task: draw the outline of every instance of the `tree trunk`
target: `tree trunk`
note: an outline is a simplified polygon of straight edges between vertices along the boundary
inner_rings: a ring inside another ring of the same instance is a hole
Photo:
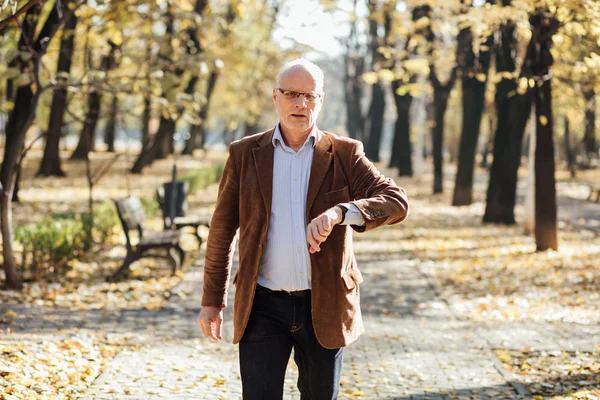
[[[101,96],[97,89],[93,89],[88,95],[88,108],[78,144],[75,150],[71,156],[71,160],[87,160],[89,152],[94,150],[95,132],[98,120],[99,120],[101,103]]]
[[[169,122],[163,127],[164,131],[163,135],[161,137],[161,141],[159,144],[155,158],[156,160],[165,159],[174,152],[174,137],[176,130],[176,126],[177,120],[168,120]]]
[[[156,133],[152,137],[148,145],[143,149],[131,170],[131,173],[138,174],[142,172],[143,168],[151,164],[157,158],[157,154],[160,150],[161,144],[169,140],[169,137],[172,142],[172,135],[175,129],[175,121],[171,119],[168,119],[163,116],[160,121],[159,127]]]
[[[144,109],[142,117],[142,134],[141,138],[142,150],[148,145],[150,137],[149,130],[151,115],[151,94],[147,93],[144,97]]]
[[[596,99],[595,93],[593,88],[584,92],[584,97],[586,101],[585,116],[585,127],[584,146],[586,154],[588,158],[593,155],[594,158],[598,157],[596,139],[595,135],[596,113]]]
[[[559,26],[559,21],[547,10],[537,9],[529,17],[532,34],[527,50],[522,69],[524,76],[536,81],[533,89],[533,93],[536,115],[535,182],[535,234],[537,250],[558,249],[557,232],[557,208],[553,132],[553,126],[551,80],[551,67],[553,63],[553,57],[551,53],[552,37],[556,32]]]
[[[182,154],[188,155],[192,155],[194,150],[201,147],[202,136],[204,136],[203,128],[204,124],[204,120],[199,124],[195,124],[190,126],[190,136],[186,143],[184,148]]]
[[[346,54],[344,58],[345,62],[344,89],[345,93],[346,117],[346,129],[350,138],[361,140],[363,136],[363,132],[365,121],[363,115],[361,106],[362,92],[362,83],[360,77],[364,71],[364,57],[352,57]]]
[[[515,224],[514,208],[516,201],[516,192],[518,176],[518,171],[521,161],[522,144],[525,127],[530,114],[531,96],[530,92],[523,94],[513,94],[511,98],[506,95],[516,90],[516,82],[512,80],[504,80],[497,85],[496,94],[497,126],[494,140],[493,159],[488,186],[486,208],[483,219],[483,223],[499,223],[510,225]]]
[[[496,131],[494,136],[493,159],[488,186],[486,208],[483,219],[483,223],[502,223],[508,225],[515,224],[514,209],[516,198],[517,174],[521,158],[523,135],[530,112],[531,104],[531,94],[526,88],[525,92],[517,90],[517,81],[512,78],[503,78],[496,86],[495,102],[497,121]],[[512,73],[516,70],[515,49],[518,41],[515,34],[516,26],[510,22],[500,26],[500,43],[495,47],[497,73],[508,72]]]
[[[32,83],[17,86],[13,109],[10,113],[5,128],[5,141],[3,161],[0,171],[0,225],[0,231],[2,235],[2,250],[7,289],[22,289],[22,278],[17,268],[13,247],[12,213],[11,202],[19,171],[26,134],[34,118],[39,98],[39,91],[34,93]],[[23,73],[27,70],[37,73],[40,60],[45,51],[48,40],[42,42],[38,39],[34,40],[36,27],[42,7],[38,3],[28,10],[21,26],[21,34],[18,45],[20,49],[27,48],[33,50],[34,54],[30,53],[31,59],[27,62],[20,58],[15,62],[15,66]],[[58,23],[59,10],[55,4],[39,35],[49,35],[48,31]]]
[[[56,89],[53,94],[52,108],[50,112],[50,119],[46,136],[46,142],[43,156],[37,176],[51,176],[64,177],[65,174],[61,167],[60,154],[60,141],[62,134],[62,130],[64,118],[64,112],[67,107],[67,91],[64,89]],[[61,57],[63,53],[61,50]]]
[[[535,178],[535,155],[536,139],[537,135],[536,130],[537,124],[533,122],[536,120],[536,108],[533,102],[530,107],[530,131],[526,143],[528,153],[527,168],[528,172],[527,181],[527,191],[525,200],[524,227],[524,234],[528,236],[533,234],[535,229]]]
[[[431,131],[433,148],[434,178],[433,193],[443,193],[443,147],[444,125],[444,119],[451,87],[434,87],[434,126]]]
[[[88,160],[88,152],[95,150],[95,134],[97,123],[100,117],[100,113],[102,102],[103,92],[100,88],[94,87],[94,81],[91,82],[92,89],[88,96],[88,110],[78,145],[70,158],[76,160]],[[109,54],[102,58],[101,70],[107,73],[113,69],[116,65],[115,53],[120,47],[111,41],[108,42],[111,48]]]
[[[219,77],[219,72],[216,68],[211,71],[209,78],[205,95],[206,101],[202,106],[198,114],[198,118],[201,121],[199,125],[193,125],[190,131],[190,136],[183,151],[183,154],[192,155],[195,149],[204,149],[206,138],[205,124],[208,117],[208,113],[213,93],[216,86],[216,83]]]
[[[108,118],[106,127],[104,140],[107,147],[107,151],[114,153],[115,151],[115,146],[116,128],[118,108],[118,97],[115,93],[113,96],[110,113]]]
[[[346,128],[349,137],[355,139],[360,140],[363,136],[362,128],[364,124],[363,120],[358,112],[360,106],[360,102],[356,100],[347,97],[346,100]]]
[[[15,184],[14,186],[12,198],[12,202],[16,203],[20,203],[19,194],[21,175],[21,167],[20,164],[16,174]]]
[[[4,157],[0,174],[0,183],[3,189],[0,200],[2,243],[6,284],[8,288],[18,289],[22,288],[22,280],[18,272],[13,250],[13,238],[11,201],[16,183],[17,174],[21,161],[21,157],[25,140],[25,135],[33,120],[38,101],[39,95],[33,93],[31,84],[18,87],[15,100],[15,106],[9,117],[6,127],[6,139]]]
[[[368,112],[367,121],[368,126],[365,131],[368,132],[367,146],[365,147],[366,155],[371,161],[376,162],[380,161],[379,153],[382,134],[385,110],[385,93],[383,87],[379,81],[372,86],[372,97],[370,107]]]
[[[557,207],[555,181],[555,167],[553,133],[553,122],[551,96],[551,83],[549,79],[540,86],[534,87],[534,95],[536,107],[537,127],[536,126],[537,135],[535,161],[535,179],[536,183],[535,208],[535,233],[537,250],[541,251],[549,249],[558,250],[557,231]]]
[[[46,141],[43,158],[36,176],[54,176],[63,177],[65,174],[61,167],[60,152],[60,142],[64,120],[64,114],[67,107],[67,93],[66,89],[56,89],[53,93],[52,107],[50,113],[50,117],[46,134]],[[70,73],[74,44],[75,31],[77,23],[77,17],[74,13],[71,17],[64,28],[61,40],[57,70],[57,73]]]
[[[12,216],[11,203],[9,199],[10,194],[5,194],[4,190],[1,191],[2,196],[0,199],[0,215],[1,231],[3,239],[2,247],[3,251],[4,269],[6,280],[6,287],[10,289],[22,289],[22,278],[17,269],[17,267],[12,246],[12,237],[13,233],[12,228]]]
[[[452,206],[462,206],[472,204],[472,192],[476,150],[478,141],[481,119],[484,107],[485,82],[480,82],[475,78],[463,77],[462,89],[463,93],[462,106],[463,104],[463,116],[462,131],[458,156],[458,164]]]
[[[412,176],[413,173],[411,156],[412,152],[412,147],[410,139],[410,122],[409,113],[412,97],[410,94],[398,95],[397,90],[401,83],[400,81],[394,81],[392,84],[396,106],[397,114],[397,119],[395,125],[394,136],[391,156],[389,164],[389,168],[398,168],[400,176]]]
[[[475,54],[473,50],[473,38],[470,29],[463,29],[459,35],[458,48],[458,59],[463,71],[462,80],[462,91],[463,95],[462,102],[463,107],[462,128],[454,193],[452,206],[464,206],[472,203],[473,180],[476,152],[480,130],[481,119],[485,104],[485,90],[490,60],[490,50],[480,50],[479,54]],[[493,40],[489,37],[485,44],[488,48],[492,47]]]
[[[567,165],[570,172],[572,178],[575,178],[576,173],[575,164],[575,160],[571,143],[569,121],[568,115],[564,115],[564,136],[565,152],[567,161]]]

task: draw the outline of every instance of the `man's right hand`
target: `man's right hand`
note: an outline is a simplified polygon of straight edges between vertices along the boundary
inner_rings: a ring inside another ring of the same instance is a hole
[[[223,314],[221,307],[213,306],[204,306],[201,310],[197,318],[197,321],[204,335],[212,339],[217,341],[221,340],[222,336]]]

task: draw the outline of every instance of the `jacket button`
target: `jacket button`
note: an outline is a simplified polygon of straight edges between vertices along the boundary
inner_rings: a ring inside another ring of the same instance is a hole
[[[259,244],[258,247],[260,249],[262,249],[262,244]]]

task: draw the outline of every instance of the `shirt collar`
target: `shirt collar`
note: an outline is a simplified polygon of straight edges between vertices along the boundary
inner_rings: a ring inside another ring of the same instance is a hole
[[[287,147],[283,139],[282,134],[280,128],[280,124],[277,124],[275,128],[272,140],[273,147],[277,147],[277,141],[279,141],[282,145]],[[305,141],[306,142],[302,145],[305,146],[309,140],[312,140],[312,147],[315,147],[317,141],[319,137],[318,132],[319,132],[316,123]]]

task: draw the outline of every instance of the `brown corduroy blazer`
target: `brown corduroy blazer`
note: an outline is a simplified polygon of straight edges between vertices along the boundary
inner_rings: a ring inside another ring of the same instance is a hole
[[[234,343],[238,343],[242,337],[251,312],[263,250],[266,245],[273,190],[278,190],[272,186],[274,149],[272,142],[273,129],[233,142],[229,148],[229,156],[220,182],[217,202],[211,222],[206,252],[202,306],[227,306],[227,294],[234,247],[234,237],[239,227],[239,267],[233,282],[236,287],[234,306]],[[340,137],[328,132],[319,131],[312,161],[306,205],[306,219],[307,223],[329,208],[341,203],[352,201],[360,211],[365,221],[365,226],[352,226],[356,231],[363,232],[380,226],[401,222],[408,214],[407,194],[390,179],[383,176],[364,155],[362,144],[356,140]],[[312,316],[315,333],[321,345],[327,348],[338,348],[353,343],[364,330],[359,306],[359,284],[363,281],[353,253],[351,228],[346,225],[336,225],[328,238],[320,247],[322,251],[310,255],[311,264]]]

